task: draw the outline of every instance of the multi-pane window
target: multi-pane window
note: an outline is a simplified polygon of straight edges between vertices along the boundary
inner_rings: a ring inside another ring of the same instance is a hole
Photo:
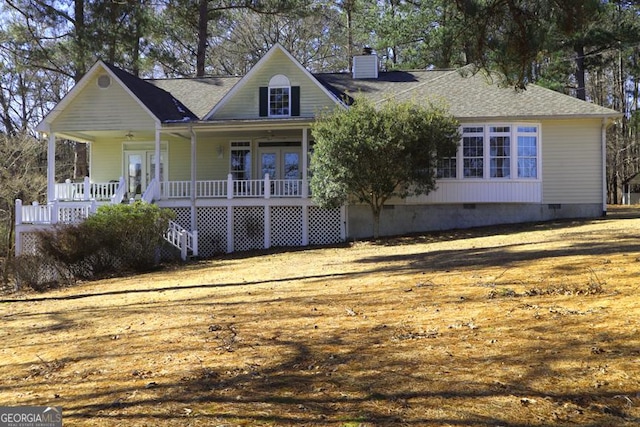
[[[511,157],[510,131],[510,127],[490,127],[489,132],[489,145],[490,165],[489,176],[492,178],[508,178],[512,175],[510,173],[511,167],[510,161]]]
[[[251,179],[251,157],[250,142],[231,142],[230,159],[230,172],[234,180],[247,180]]]
[[[484,162],[484,144],[483,127],[465,127],[463,130],[462,153],[463,169],[463,178],[483,178]]]
[[[440,179],[539,179],[539,125],[513,125],[509,123],[492,125],[468,125],[462,127],[462,140],[456,157],[438,159],[436,177]]]
[[[269,116],[290,116],[290,87],[269,87]]]
[[[436,172],[436,177],[440,179],[441,178],[456,178],[457,174],[457,161],[456,157],[450,157],[448,158],[443,158],[438,160]]]
[[[518,178],[537,178],[537,128],[533,126],[520,126],[517,130],[518,156],[517,158]]]

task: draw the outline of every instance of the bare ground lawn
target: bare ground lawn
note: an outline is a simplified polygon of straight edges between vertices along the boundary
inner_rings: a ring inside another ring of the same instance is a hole
[[[65,426],[633,426],[640,424],[640,238],[640,212],[614,207],[605,219],[485,228],[297,251],[267,252],[209,260],[139,276],[98,281],[41,294],[28,293],[0,295],[0,405],[62,405]]]

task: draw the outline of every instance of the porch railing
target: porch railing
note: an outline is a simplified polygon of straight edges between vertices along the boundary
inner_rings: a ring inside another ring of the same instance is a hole
[[[72,182],[69,178],[63,183],[55,184],[55,199],[67,201],[87,201],[91,200],[104,201],[111,201],[117,194],[122,193],[122,197],[124,196],[125,186],[124,178],[108,182],[100,183],[91,183],[87,176],[82,182]]]
[[[110,200],[112,204],[117,204],[122,202],[125,196],[126,192],[126,184],[125,180],[122,176],[118,183],[118,187],[113,195]]]
[[[34,202],[30,205],[23,205],[21,200],[16,199],[15,221],[16,225],[25,224],[46,224],[69,223],[77,223],[81,222],[97,210],[97,203],[95,200],[89,203],[85,202],[65,202],[63,203],[56,201],[43,205]]]
[[[181,256],[182,260],[186,260],[189,249],[194,257],[198,255],[197,232],[191,232],[187,231],[178,224],[173,221],[169,221],[169,226],[164,236],[166,240],[181,251]]]
[[[152,203],[157,197],[158,191],[158,182],[153,178],[141,196],[141,200],[148,203]]]
[[[196,191],[195,198],[225,198],[229,199],[238,198],[260,198],[295,197],[304,198],[308,197],[308,184],[305,180],[299,179],[280,179],[276,180],[272,179],[266,174],[264,179],[254,180],[234,180],[231,174],[226,180],[218,180],[196,181],[195,186]],[[170,181],[161,183],[161,197],[165,199],[188,198],[192,196],[192,188],[191,181]]]

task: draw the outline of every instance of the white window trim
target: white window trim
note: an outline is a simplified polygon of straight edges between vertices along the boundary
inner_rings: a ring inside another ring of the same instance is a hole
[[[250,162],[253,163],[253,145],[250,139],[246,139],[241,139],[233,140],[229,141],[229,153],[228,168],[229,174],[233,174],[232,165],[232,151],[248,150],[250,157]],[[251,163],[249,166],[249,178],[244,178],[251,180],[253,175],[253,168]]]
[[[459,129],[461,137],[456,155],[456,178],[438,178],[438,181],[464,181],[509,182],[514,182],[518,181],[531,182],[542,182],[541,133],[541,123],[537,122],[488,122],[484,123],[465,123],[461,124]],[[490,138],[492,134],[497,134],[489,132],[492,127],[510,127],[510,178],[490,178]],[[464,176],[463,136],[464,138],[463,129],[469,127],[483,127],[483,178],[473,177],[465,178]],[[536,136],[536,178],[518,177],[518,136]],[[518,132],[518,127],[535,127],[537,132]]]
[[[267,103],[268,101],[267,107],[268,117],[291,117],[291,86],[268,86],[268,98]],[[271,100],[272,96],[271,91],[274,89],[287,89],[288,95],[288,107],[287,105],[288,114],[272,114],[271,109]]]

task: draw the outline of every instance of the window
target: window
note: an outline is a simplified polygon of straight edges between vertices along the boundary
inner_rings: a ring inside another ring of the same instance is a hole
[[[269,116],[290,116],[290,104],[289,87],[269,87]]]
[[[443,178],[456,178],[457,174],[457,159],[454,157],[445,158],[439,159],[436,171],[436,178],[440,179]]]
[[[527,126],[529,127],[518,127],[517,132],[518,154],[517,160],[518,178],[537,178],[537,127]]]
[[[496,180],[515,179],[538,179],[539,161],[539,125],[534,124],[526,125],[514,125],[507,123],[492,125],[467,125],[462,127],[462,140],[456,157],[444,158],[438,161],[436,172],[436,179],[492,179]]]
[[[268,117],[275,117],[290,116],[291,111],[290,82],[286,76],[280,74],[272,77],[269,82],[268,97]]]
[[[285,117],[300,116],[300,102],[301,90],[300,86],[291,86],[289,79],[285,76],[280,74],[272,77],[269,81],[269,86],[259,87],[259,117]]]
[[[490,176],[492,178],[510,178],[511,165],[510,162],[511,156],[510,131],[510,127],[490,127],[489,134]]]
[[[251,179],[251,157],[250,142],[231,142],[230,159],[230,172],[234,180],[247,180]]]
[[[483,178],[484,162],[484,144],[483,127],[465,127],[463,130],[463,140],[462,144],[463,158],[463,178]]]

